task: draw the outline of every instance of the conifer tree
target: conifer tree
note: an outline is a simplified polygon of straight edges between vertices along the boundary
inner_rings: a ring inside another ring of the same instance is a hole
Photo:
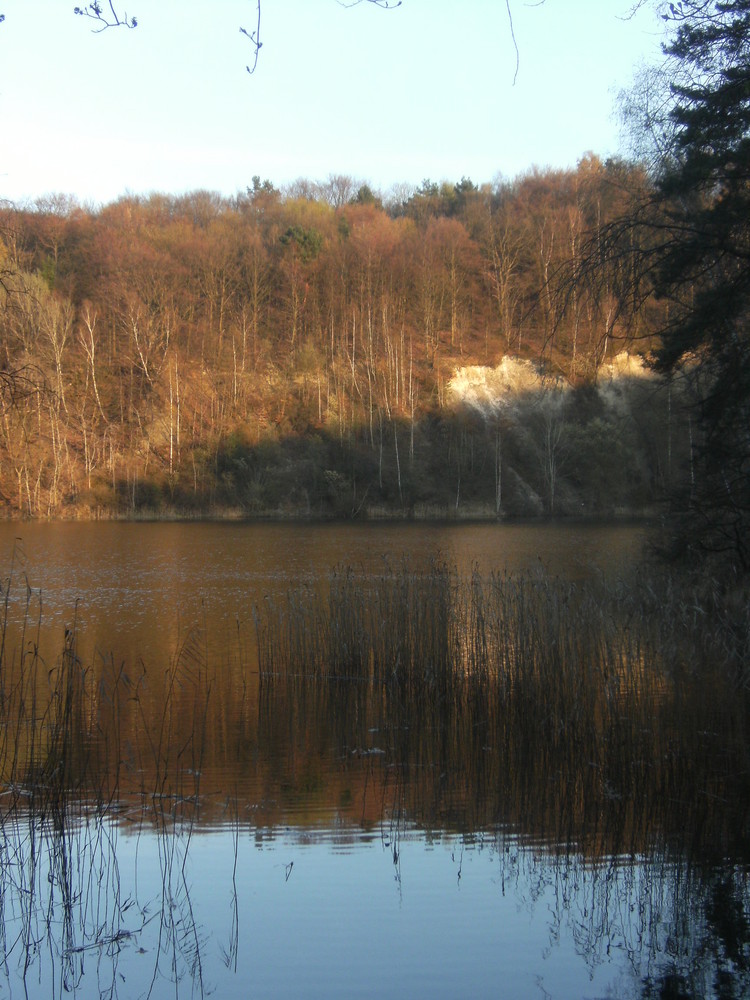
[[[651,238],[646,254],[656,293],[669,304],[656,355],[656,367],[667,376],[683,375],[689,382],[697,408],[691,467],[682,495],[676,499],[678,537],[685,552],[717,555],[745,575],[750,568],[750,0],[703,0],[670,5],[669,17],[676,29],[665,51],[672,64],[670,154],[657,181],[657,210],[650,220]]]

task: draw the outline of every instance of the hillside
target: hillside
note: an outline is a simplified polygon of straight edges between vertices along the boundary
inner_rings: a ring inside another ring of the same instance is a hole
[[[680,430],[678,395],[662,393],[641,367],[613,374],[614,358],[648,351],[655,305],[633,305],[620,290],[623,259],[603,259],[584,283],[575,269],[605,223],[647,184],[640,169],[587,156],[574,172],[532,172],[509,183],[479,189],[469,181],[424,185],[387,204],[368,188],[340,178],[283,192],[256,177],[246,193],[228,201],[208,192],[126,199],[95,209],[55,196],[30,206],[5,208],[0,225],[2,394],[0,505],[7,516],[64,517],[159,515],[335,516],[576,514],[648,507],[678,471],[688,436]]]

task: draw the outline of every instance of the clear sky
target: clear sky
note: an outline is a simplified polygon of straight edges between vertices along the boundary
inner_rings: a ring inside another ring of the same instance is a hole
[[[53,192],[71,193],[84,201],[109,201],[126,192],[181,192],[202,187],[230,195],[245,189],[254,173],[280,186],[300,177],[323,181],[329,174],[348,174],[386,192],[394,184],[469,177],[476,183],[515,176],[532,166],[573,166],[586,150],[604,156],[617,152],[619,126],[613,113],[617,89],[628,85],[637,64],[658,58],[662,28],[650,5],[628,20],[632,0],[510,0],[521,61],[515,85],[515,54],[504,0],[404,0],[401,7],[387,12],[366,3],[347,9],[335,0],[262,0],[262,53],[254,76],[244,70],[252,51],[238,26],[254,27],[255,0],[118,0],[118,9],[139,17],[138,29],[91,33],[92,23],[73,15],[74,0],[0,0],[6,20],[0,27],[0,197],[22,200]]]

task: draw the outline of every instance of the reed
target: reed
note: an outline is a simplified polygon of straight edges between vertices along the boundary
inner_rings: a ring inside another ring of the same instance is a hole
[[[157,813],[190,814],[198,801],[212,679],[198,629],[190,631],[164,669],[147,669],[143,661],[130,668],[108,656],[86,665],[79,656],[77,611],[64,633],[59,653],[50,664],[40,653],[41,599],[24,582],[26,597],[20,623],[9,622],[10,590],[20,583],[11,576],[3,583],[0,630],[0,820],[20,808],[39,818],[52,817],[62,827],[69,818],[95,812],[102,815],[135,799],[151,803]]]
[[[643,856],[654,846],[667,869],[669,858],[747,858],[750,839],[750,699],[747,657],[748,610],[737,594],[729,604],[709,588],[651,573],[626,584],[597,580],[575,584],[540,573],[463,576],[441,559],[420,567],[384,564],[377,575],[339,568],[321,586],[291,586],[285,596],[254,609],[258,678],[253,678],[244,637],[237,635],[237,672],[212,661],[201,629],[190,630],[167,664],[118,664],[111,656],[83,664],[75,615],[52,664],[39,653],[39,609],[28,588],[19,641],[9,642],[9,580],[2,595],[3,621],[0,638],[0,909],[12,900],[15,938],[4,941],[0,919],[0,952],[32,970],[42,940],[63,957],[65,983],[74,988],[89,952],[123,947],[134,926],[142,934],[152,918],[145,909],[124,920],[126,902],[105,900],[110,873],[117,870],[114,842],[119,821],[133,829],[149,822],[158,835],[162,868],[161,939],[168,943],[169,969],[156,952],[152,984],[187,975],[202,984],[203,938],[190,899],[184,868],[195,820],[210,815],[210,796],[231,820],[237,850],[242,815],[282,821],[284,803],[331,807],[331,784],[358,800],[357,822],[381,825],[400,878],[400,834],[410,825],[495,837],[504,866],[503,838],[530,841],[559,858],[564,880],[603,858]],[[591,905],[606,923],[609,881],[586,875],[603,899]],[[208,761],[219,759],[219,782],[233,762],[231,787],[201,777]],[[224,960],[231,966],[237,955],[236,917]],[[593,941],[606,938],[606,927],[591,924]],[[51,924],[52,903],[63,924]]]
[[[558,875],[561,921],[576,879],[590,886],[587,952],[609,938],[610,900],[623,868],[605,859],[645,856],[653,846],[669,886],[673,859],[687,860],[686,873],[709,873],[662,902],[649,900],[650,880],[643,879],[643,917],[635,925],[633,951],[668,916],[693,940],[697,893],[713,907],[717,866],[691,866],[694,858],[748,859],[750,838],[750,673],[747,661],[750,614],[744,597],[652,572],[626,584],[601,579],[575,584],[538,573],[462,576],[444,560],[421,567],[385,564],[377,575],[339,568],[321,586],[291,586],[285,596],[254,609],[257,664],[250,664],[246,638],[238,634],[236,672],[212,661],[201,629],[190,630],[167,664],[121,664],[111,656],[83,664],[75,615],[53,663],[44,662],[39,646],[40,609],[26,585],[23,619],[10,642],[8,579],[0,603],[0,957],[18,964],[23,978],[35,976],[43,944],[59,963],[64,987],[74,993],[91,954],[115,954],[159,921],[150,988],[188,978],[202,991],[205,938],[191,902],[186,867],[194,821],[210,815],[210,796],[234,832],[235,871],[241,824],[283,821],[284,802],[331,806],[331,784],[357,801],[357,822],[380,825],[400,879],[400,837],[410,824],[494,840],[502,877],[513,877],[514,857],[537,858],[505,847],[522,842],[540,845]],[[162,885],[147,906],[120,897],[116,843],[120,822],[135,830],[148,823],[157,834]],[[238,940],[237,885],[232,883],[233,925],[223,960],[236,967]],[[745,867],[738,862],[731,873],[730,893],[746,899]],[[219,757],[219,781],[231,772],[232,785],[213,786],[201,773]]]
[[[231,763],[233,787],[274,801],[283,797],[280,763],[296,755],[295,780],[307,792],[326,788],[326,757],[381,751],[399,778],[396,796],[414,817],[455,814],[456,827],[484,826],[498,816],[529,816],[532,799],[538,835],[561,842],[621,843],[624,828],[635,846],[682,829],[688,808],[702,839],[724,844],[750,833],[750,729],[748,725],[747,607],[738,601],[730,613],[707,601],[705,592],[652,573],[627,584],[596,580],[576,584],[537,573],[462,576],[444,560],[422,566],[384,564],[377,575],[339,568],[321,586],[291,586],[284,597],[255,608],[255,663],[249,662],[247,641],[238,636],[236,669],[211,661],[201,629],[190,630],[167,666],[118,663],[111,657],[86,665],[79,657],[75,616],[51,665],[39,655],[39,615],[28,590],[20,643],[8,643],[8,581],[1,599],[6,612],[0,639],[0,773],[3,809],[27,808],[37,815],[66,815],[71,810],[153,809],[155,822],[207,814]]]
[[[576,585],[538,573],[516,577],[494,574],[483,580],[476,571],[467,581],[445,564],[435,563],[420,571],[406,567],[376,576],[359,576],[348,570],[334,572],[326,593],[309,588],[291,589],[282,602],[267,602],[262,610],[256,609],[258,656],[262,677],[286,676],[372,683],[423,698],[454,692],[455,685],[470,681],[477,688],[488,682],[500,682],[505,696],[527,694],[540,687],[563,723],[571,711],[580,713],[594,694],[621,692],[629,685],[647,683],[674,670],[687,650],[684,622],[665,601],[655,629],[648,606],[599,580],[595,585]],[[647,658],[658,661],[659,671],[645,668]],[[673,622],[673,630],[665,630],[665,618]]]
[[[698,606],[695,594],[669,577],[646,576],[626,585],[598,580],[576,585],[541,573],[461,577],[452,566],[437,561],[421,569],[403,565],[372,577],[341,569],[331,576],[328,589],[293,588],[282,602],[268,602],[257,613],[258,658],[267,714],[281,701],[311,726],[316,718],[338,719],[333,737],[340,745],[367,747],[369,732],[377,732],[391,760],[404,767],[433,769],[442,784],[422,791],[425,800],[448,802],[447,781],[478,792],[488,781],[511,802],[529,802],[530,795],[512,783],[526,780],[547,816],[539,821],[545,835],[565,845],[581,840],[622,842],[622,830],[629,831],[634,847],[683,829],[689,811],[703,842],[722,843],[749,833],[748,665],[737,656],[737,618],[728,636],[726,622]]]

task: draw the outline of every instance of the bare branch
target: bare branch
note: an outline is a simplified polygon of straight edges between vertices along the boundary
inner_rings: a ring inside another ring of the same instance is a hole
[[[340,6],[347,8],[350,8],[358,5],[363,2],[368,2],[384,9],[392,9],[401,6],[402,0],[350,0],[350,2],[344,2],[344,0],[337,0]]]
[[[247,72],[252,75],[257,67],[260,50],[263,44],[261,37],[261,0],[256,0],[256,21],[254,29],[240,27],[240,32],[248,38],[252,47],[252,62],[246,66]],[[370,3],[382,9],[394,9],[401,6],[402,0],[350,0],[346,2],[342,0],[337,0],[340,6],[350,8],[365,2]]]
[[[129,18],[126,11],[122,16],[116,11],[113,0],[108,0],[109,13],[105,12],[102,3],[97,0],[83,7],[74,7],[74,14],[90,18],[100,25],[92,30],[95,34],[113,27],[126,27],[132,29],[137,27],[138,23],[136,16]]]
[[[510,0],[506,0],[506,6],[510,29],[511,37],[515,51],[516,57],[516,62],[513,83],[515,86],[520,66],[520,55],[515,35]]]
[[[241,26],[239,31],[248,38],[253,48],[253,60],[251,65],[246,66],[247,72],[252,75],[256,69],[262,42],[260,38],[261,16],[261,5],[260,0],[257,0],[257,17],[255,29],[251,31]]]
[[[19,401],[37,393],[42,394],[49,391],[46,385],[44,374],[38,366],[33,364],[24,364],[16,369],[0,369],[0,403],[8,402],[12,406],[16,406]]]
[[[636,17],[641,8],[645,6],[651,0],[634,0],[630,9],[626,14],[618,15],[618,19],[625,21],[629,21]]]

